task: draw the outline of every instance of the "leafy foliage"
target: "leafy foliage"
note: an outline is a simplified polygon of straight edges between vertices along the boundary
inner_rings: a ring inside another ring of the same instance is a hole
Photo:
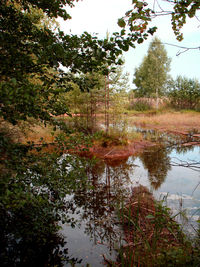
[[[152,35],[156,32],[157,28],[156,26],[151,27],[151,23],[154,18],[161,16],[171,16],[171,24],[173,31],[176,36],[177,40],[180,41],[183,39],[183,35],[181,31],[183,27],[186,23],[186,19],[195,17],[196,13],[200,8],[200,2],[196,0],[179,0],[181,1],[173,0],[164,0],[152,1],[132,0],[133,9],[127,11],[124,17],[118,20],[118,25],[123,28],[123,34],[125,34],[125,26],[127,26],[132,33],[132,37],[139,43],[141,43],[151,35]]]
[[[129,110],[144,111],[150,110],[151,109],[151,105],[150,104],[147,100],[143,99],[139,99],[133,102],[129,105]]]
[[[93,133],[97,130],[96,119],[96,114],[101,114],[107,112],[110,119],[113,125],[121,122],[121,118],[126,102],[127,96],[125,91],[129,89],[128,80],[128,73],[123,73],[123,66],[117,66],[111,65],[111,69],[113,69],[108,76],[102,75],[102,73],[93,72],[80,75],[73,77],[73,82],[70,82],[73,88],[73,90],[63,94],[62,97],[66,103],[70,103],[68,105],[74,116],[66,118],[66,122],[79,131],[86,133]],[[110,103],[106,108],[105,104],[105,100]],[[109,87],[109,90],[105,90],[105,86]],[[105,92],[107,94],[105,97]]]
[[[109,88],[113,93],[120,92],[125,92],[129,91],[129,74],[128,72],[124,72],[124,63],[122,60],[123,64],[119,66],[115,66],[115,70],[109,74]]]
[[[66,91],[70,90],[70,87],[66,87],[66,81],[70,80],[70,74],[66,75],[61,67],[65,67],[73,73],[84,73],[94,71],[102,71],[107,72],[105,65],[109,65],[113,63],[121,64],[121,60],[116,59],[125,48],[125,51],[131,42],[128,43],[123,37],[115,36],[109,39],[99,40],[85,32],[81,36],[73,35],[66,35],[59,28],[55,30],[50,28],[48,21],[59,16],[65,19],[71,18],[66,12],[64,5],[67,4],[73,6],[74,1],[70,0],[51,1],[50,3],[43,1],[16,1],[2,0],[0,6],[1,18],[0,23],[1,33],[0,37],[1,47],[1,71],[0,75],[1,79],[1,88],[0,93],[1,105],[0,116],[12,123],[17,123],[18,120],[24,120],[31,116],[40,119],[44,121],[53,119],[51,115],[58,115],[68,112],[67,107],[60,104],[58,100],[59,95]]]

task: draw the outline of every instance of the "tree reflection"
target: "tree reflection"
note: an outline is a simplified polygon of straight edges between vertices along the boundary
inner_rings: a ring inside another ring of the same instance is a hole
[[[187,145],[187,143],[184,144],[176,147],[176,152],[180,153],[185,154],[190,151],[192,152],[193,150],[194,152],[195,146],[191,145]]]
[[[120,233],[119,228],[117,231],[116,221],[115,210],[118,204],[125,198],[129,196],[130,190],[128,184],[130,183],[129,172],[131,165],[124,161],[120,165],[115,163],[109,165],[103,162],[100,162],[93,167],[88,169],[88,175],[90,183],[90,188],[81,188],[74,193],[73,201],[76,207],[80,209],[80,220],[85,222],[85,233],[93,240],[94,244],[101,243],[106,244],[111,250],[113,247],[115,242],[119,242],[120,238]]]
[[[141,160],[144,166],[148,171],[148,177],[152,187],[157,190],[162,184],[164,182],[168,172],[171,168],[170,162],[170,158],[168,155],[169,151],[162,147],[151,147],[151,148],[144,152],[140,157]]]
[[[4,234],[1,231],[0,254],[0,258],[1,266],[11,267],[19,267],[17,266],[23,267],[30,266],[28,267],[42,266],[40,267],[47,266],[53,266],[62,267],[66,264],[70,263],[74,264],[81,263],[81,259],[76,258],[72,257],[68,254],[68,249],[63,247],[66,246],[66,239],[57,234],[53,234],[49,235],[48,242],[46,242],[42,245],[37,243],[37,239],[32,240],[27,238],[26,240],[16,240],[13,236]],[[9,246],[6,245],[9,244]]]

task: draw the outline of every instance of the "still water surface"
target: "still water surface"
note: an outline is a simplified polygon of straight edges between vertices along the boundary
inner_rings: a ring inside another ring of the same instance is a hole
[[[61,233],[65,236],[66,246],[70,258],[74,260],[76,266],[86,266],[89,264],[96,267],[100,266],[104,266],[104,258],[110,259],[114,260],[117,254],[115,249],[117,249],[123,241],[123,236],[116,212],[118,208],[120,201],[125,200],[129,197],[133,187],[140,184],[148,187],[157,199],[162,199],[166,197],[167,205],[172,208],[174,214],[184,210],[190,218],[189,224],[195,226],[195,221],[200,215],[200,172],[187,167],[173,166],[180,163],[198,161],[200,157],[200,146],[193,147],[191,146],[177,149],[171,148],[152,147],[137,157],[131,156],[126,161],[107,163],[100,160],[93,168],[88,171],[88,176],[92,184],[91,188],[78,191],[70,196],[70,200],[79,212],[75,216],[79,223],[74,229],[67,225],[62,225],[62,229]],[[191,232],[193,228],[187,224],[179,216],[178,220],[182,222],[185,230]],[[65,266],[72,266],[66,262]]]

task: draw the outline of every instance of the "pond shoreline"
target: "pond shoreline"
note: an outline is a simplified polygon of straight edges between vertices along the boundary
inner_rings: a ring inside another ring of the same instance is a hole
[[[155,144],[149,141],[143,140],[139,141],[135,141],[131,142],[130,141],[128,145],[120,146],[114,146],[104,147],[100,145],[95,145],[95,144],[86,151],[81,151],[77,153],[81,156],[89,157],[89,158],[93,157],[105,160],[124,160],[133,155],[138,155],[138,154],[143,152],[147,147],[151,147],[156,145]]]
[[[199,262],[199,250],[186,237],[180,226],[174,219],[169,208],[163,205],[163,203],[154,199],[153,194],[145,187],[140,185],[132,188],[132,194],[128,202],[124,204],[122,208],[119,212],[120,221],[123,228],[125,244],[120,247],[118,257],[116,262],[114,262],[114,266],[172,266],[171,263],[175,266],[197,266]],[[109,262],[109,260],[105,259],[109,266],[113,266],[113,262]]]

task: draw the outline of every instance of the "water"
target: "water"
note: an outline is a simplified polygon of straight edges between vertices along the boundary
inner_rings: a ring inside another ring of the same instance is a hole
[[[100,161],[94,168],[88,171],[88,176],[91,183],[91,187],[74,193],[70,200],[73,205],[77,207],[78,213],[74,216],[78,222],[76,227],[72,229],[69,225],[62,225],[63,228],[61,232],[66,238],[67,246],[70,259],[71,258],[78,258],[82,261],[75,266],[84,266],[88,263],[92,266],[104,266],[104,258],[115,260],[116,254],[115,248],[120,247],[121,243],[122,233],[115,210],[117,204],[121,199],[130,194],[130,187],[129,189],[130,180],[127,174],[126,162],[123,163],[123,171],[120,165],[111,167]],[[64,266],[70,266],[69,263]]]
[[[176,218],[184,226],[184,230],[191,232],[192,228],[195,227],[195,222],[200,215],[200,172],[197,170],[193,170],[189,167],[173,166],[172,165],[180,164],[184,164],[184,162],[191,162],[198,161],[200,154],[200,147],[190,147],[188,151],[182,152],[177,152],[174,148],[168,155],[164,153],[155,153],[155,158],[153,153],[147,154],[147,157],[151,158],[150,163],[148,158],[147,160],[143,154],[142,156],[134,161],[138,166],[137,174],[135,173],[132,178],[134,182],[136,176],[140,177],[138,182],[141,184],[146,185],[153,193],[157,199],[161,199],[165,196],[167,196],[166,200],[166,204],[172,209],[174,215],[181,211],[185,213],[189,219],[189,224],[182,215]],[[151,169],[151,163],[156,162],[159,164],[153,164],[155,168]]]
[[[183,215],[176,218],[184,225],[184,229],[191,232],[195,225],[195,221],[200,215],[200,173],[198,169],[194,170],[190,168],[175,166],[179,164],[183,165],[187,162],[195,162],[199,160],[200,156],[200,147],[180,147],[176,149],[172,146],[165,148],[158,145],[147,150],[138,157],[131,156],[125,161],[108,163],[100,161],[96,164],[94,168],[88,170],[88,176],[91,183],[91,187],[85,190],[80,189],[71,196],[70,200],[79,212],[75,216],[78,222],[76,227],[72,228],[66,224],[62,226],[62,233],[66,239],[68,251],[70,258],[81,260],[75,266],[85,266],[89,264],[92,266],[104,266],[104,258],[114,260],[117,254],[115,249],[120,247],[123,237],[116,211],[120,201],[127,199],[130,195],[132,187],[141,184],[149,188],[157,199],[161,199],[167,195],[167,205],[172,208],[174,214],[184,211],[190,218],[189,223],[189,227]],[[71,266],[68,262],[64,266]]]

